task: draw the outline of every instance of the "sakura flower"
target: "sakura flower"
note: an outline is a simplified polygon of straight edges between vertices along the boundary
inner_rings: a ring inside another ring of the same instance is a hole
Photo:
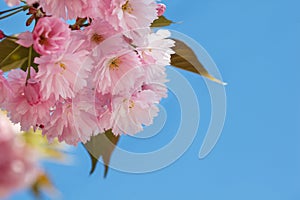
[[[68,144],[77,146],[78,142],[86,143],[89,140],[91,136],[97,134],[97,120],[92,108],[91,98],[86,98],[90,96],[81,95],[80,97],[75,97],[75,99],[69,99],[57,102],[55,109],[51,116],[51,121],[47,124],[43,130],[43,134],[47,136],[48,140],[52,141],[54,138],[58,138],[60,142],[64,141]]]
[[[101,16],[101,10],[98,9],[101,4],[102,4],[103,0],[75,0],[71,1],[53,0],[40,0],[40,3],[43,8],[47,14],[50,14],[57,17],[61,17],[65,19],[73,19],[77,17],[91,17],[93,18]]]
[[[55,17],[44,17],[40,19],[39,19],[34,29],[33,34],[33,41],[34,41],[33,45],[34,49],[40,54],[43,55],[54,54],[52,53],[62,52],[65,48],[66,43],[70,38],[70,31],[68,24]]]
[[[25,145],[24,141],[17,135],[11,122],[1,112],[0,117],[0,174],[0,197],[5,197],[17,190],[23,189],[29,187],[33,184],[40,172],[38,165],[38,155],[32,149]]]
[[[143,70],[139,67],[141,64],[138,55],[133,51],[129,51],[120,56],[116,55],[109,55],[102,59],[96,67],[96,70],[94,79],[96,86],[97,91],[103,94],[110,93],[114,94],[125,93],[134,87],[136,80],[143,76]]]
[[[109,10],[105,16],[107,20],[108,21],[113,25],[116,30],[129,30],[139,28],[149,27],[152,22],[157,18],[157,9],[156,11],[157,5],[155,1],[156,0],[142,0],[144,1],[138,0],[111,0],[110,6]]]
[[[3,75],[3,73],[0,69],[0,94],[1,92],[0,97],[0,107],[3,106],[11,92],[11,89],[6,79]]]
[[[112,120],[113,127],[112,130],[114,134],[118,135],[123,133],[126,134],[135,134],[143,130],[143,125],[149,125],[153,123],[153,119],[157,114],[159,110],[156,104],[159,101],[156,101],[154,92],[150,90],[142,90],[140,89],[134,93],[130,96],[126,97],[118,97],[114,98],[112,105],[113,105]]]
[[[138,44],[137,50],[141,58],[143,65],[143,69],[145,70],[146,78],[145,82],[148,83],[165,84],[166,80],[165,66],[170,65],[171,55],[175,52],[171,48],[173,47],[175,42],[167,37],[170,37],[170,32],[165,30],[160,30],[155,33],[151,33],[147,35],[147,41],[142,44]]]
[[[54,104],[54,98],[47,98],[41,93],[40,89],[41,83],[35,79],[35,75],[32,75],[32,78],[28,80],[26,85],[26,79],[27,73],[21,70],[14,70],[9,73],[8,78],[8,83],[12,86],[11,93],[8,97],[8,100],[5,107],[9,112],[10,119],[15,123],[19,123],[20,122],[22,130],[26,131],[30,129],[31,127],[36,128],[40,127],[41,129],[50,119],[50,109]]]
[[[111,106],[112,100],[112,95],[108,93],[104,95],[100,93],[96,92],[95,95],[95,105],[97,120],[97,124],[99,131],[99,133],[102,133],[106,131],[107,130],[111,129],[112,125],[111,123],[111,119],[112,105]]]
[[[19,5],[21,1],[19,0],[5,0],[5,2],[6,2],[9,7],[10,5],[10,7]],[[28,0],[25,2],[29,5],[33,5],[32,4],[38,1],[36,0]]]
[[[171,54],[175,53],[171,48],[175,45],[175,41],[168,39],[171,35],[169,31],[167,30],[159,30],[155,33],[151,33],[146,36],[146,42],[143,44],[135,44],[138,46],[138,50],[140,51],[142,55],[145,59],[144,61],[149,64],[156,64],[164,66],[170,65]],[[149,56],[153,58],[154,60],[149,61],[148,63],[147,58],[149,58]]]
[[[5,2],[6,2],[8,6],[13,7],[11,6],[16,6],[20,4],[20,0],[5,0]]]
[[[93,48],[112,36],[113,36],[117,33],[111,25],[106,21],[100,18],[96,18],[98,19],[93,20],[90,26],[87,27],[83,32],[84,36],[85,34],[87,38],[85,44],[87,49],[93,49]]]
[[[89,70],[89,66],[83,66],[86,56],[88,52],[84,50],[78,50],[79,46],[83,44],[77,40],[72,40],[68,42],[66,51],[62,53],[57,53],[49,55],[44,55],[40,57],[36,57],[34,61],[35,63],[39,64],[39,71],[37,74],[36,79],[41,82],[41,91],[46,98],[48,98],[53,94],[56,101],[61,97],[65,99],[74,97],[76,92],[86,86],[86,80],[87,76],[86,72]]]

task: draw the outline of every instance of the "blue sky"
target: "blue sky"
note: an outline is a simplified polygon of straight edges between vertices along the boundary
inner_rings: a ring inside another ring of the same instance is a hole
[[[300,0],[252,0],[246,1],[230,0],[226,1],[218,0],[174,0],[164,2],[169,7],[165,15],[174,21],[183,23],[172,25],[170,29],[177,30],[193,38],[207,50],[218,66],[224,80],[229,83],[226,87],[227,99],[227,113],[225,125],[220,140],[209,156],[202,160],[198,160],[198,153],[210,121],[210,97],[203,79],[193,74],[180,71],[190,82],[196,92],[201,113],[200,126],[198,133],[193,143],[186,153],[174,163],[168,167],[152,173],[142,174],[131,174],[110,170],[107,179],[102,178],[103,168],[99,166],[93,176],[88,175],[90,167],[89,158],[80,145],[74,153],[75,157],[74,165],[68,166],[47,163],[46,167],[56,185],[62,193],[60,199],[123,199],[134,200],[143,199],[147,200],[158,199],[194,199],[217,200],[221,199],[240,200],[263,200],[267,199],[278,200],[300,200],[300,94],[299,90],[300,82],[300,55]],[[162,104],[168,116],[164,129],[156,136],[146,140],[128,137],[123,137],[120,142],[120,146],[125,149],[138,152],[143,152],[163,146],[174,137],[180,120],[178,102],[172,93],[169,98],[164,100]],[[1,21],[0,28],[11,34],[24,29],[19,23],[20,18],[14,16],[12,19]],[[12,196],[12,200],[25,199],[32,199],[25,191]],[[0,7],[4,9],[4,3],[0,2]]]

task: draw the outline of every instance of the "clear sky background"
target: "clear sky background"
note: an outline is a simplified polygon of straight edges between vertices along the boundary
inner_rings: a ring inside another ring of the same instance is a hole
[[[152,173],[136,175],[110,170],[107,179],[102,179],[103,167],[99,165],[94,175],[89,176],[90,162],[87,154],[80,145],[73,153],[75,158],[72,166],[63,166],[51,163],[45,165],[55,185],[60,189],[61,195],[59,199],[75,200],[88,199],[113,199],[136,200],[171,199],[242,200],[300,200],[300,94],[299,90],[300,82],[300,0],[294,0],[180,0],[164,1],[168,7],[166,16],[176,22],[182,21],[184,23],[173,25],[169,28],[185,33],[201,44],[210,54],[218,66],[224,80],[229,83],[226,87],[227,97],[227,113],[226,122],[220,140],[210,155],[202,160],[198,159],[199,150],[209,124],[210,116],[210,97],[203,79],[193,74],[180,71],[191,83],[197,94],[201,112],[200,126],[196,139],[186,153],[172,165],[164,169]],[[169,98],[164,100],[162,104],[168,114],[168,119],[162,132],[155,136],[146,140],[128,137],[123,137],[119,144],[122,148],[138,152],[144,152],[167,144],[175,135],[180,118],[178,111],[178,103],[171,93]],[[0,28],[11,34],[24,30],[19,17],[23,14],[0,22]],[[13,200],[25,200],[33,198],[26,192],[20,192],[12,197]],[[1,10],[5,8],[2,0],[0,4]]]

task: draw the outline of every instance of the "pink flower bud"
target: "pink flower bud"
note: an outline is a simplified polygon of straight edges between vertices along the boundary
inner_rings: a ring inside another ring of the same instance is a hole
[[[6,37],[2,30],[0,30],[0,40]]]
[[[26,99],[30,105],[35,105],[39,103],[41,99],[40,92],[40,83],[35,81],[36,80],[29,79],[26,86],[24,88],[24,94],[26,98]]]
[[[160,3],[158,4],[157,5],[157,9],[156,7],[157,11],[157,15],[159,16],[162,16],[164,13],[166,9],[166,5]]]
[[[30,47],[33,43],[33,37],[31,32],[27,31],[26,32],[20,33],[18,37],[18,41],[15,43],[17,43],[25,47]]]

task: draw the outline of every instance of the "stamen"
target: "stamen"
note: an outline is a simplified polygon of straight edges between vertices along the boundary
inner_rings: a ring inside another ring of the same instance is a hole
[[[100,44],[103,40],[104,42],[104,40],[103,36],[96,33],[94,33],[91,38],[91,41],[95,42],[96,44]]]
[[[123,6],[122,4],[122,9],[125,13],[125,11],[129,13],[130,14],[132,14],[133,10],[133,9],[130,3],[129,4],[129,0],[127,0],[125,4]]]
[[[60,67],[64,70],[66,70],[66,65],[63,63],[59,63]]]
[[[130,100],[129,101],[129,109],[130,109],[134,108],[135,104],[134,101]]]
[[[119,68],[120,63],[121,65],[121,60],[119,58],[116,58],[112,59],[112,60],[109,66],[110,70],[118,70]]]
[[[39,44],[43,45],[47,43],[47,38],[43,35],[40,36]]]

